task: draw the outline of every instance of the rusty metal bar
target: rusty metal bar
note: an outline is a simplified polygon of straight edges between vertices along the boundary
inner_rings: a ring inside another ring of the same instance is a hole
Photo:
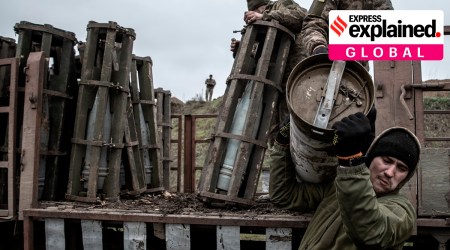
[[[46,80],[47,65],[45,62],[45,52],[32,52],[29,56],[25,73],[27,81],[25,88],[25,95],[24,112],[27,116],[23,123],[23,132],[21,158],[20,190],[19,201],[19,219],[23,220],[23,210],[29,208],[37,207],[38,195],[38,177],[40,153],[41,116],[43,101],[42,93],[44,84]]]
[[[194,136],[195,138],[195,122],[192,115],[185,115],[184,118],[184,193],[190,193],[194,192],[195,188],[194,183],[195,183],[195,179],[193,167],[195,167],[193,160],[195,153]]]
[[[407,85],[405,86],[407,89],[413,87],[411,88],[427,90],[432,91],[430,90],[441,91],[446,91],[450,90],[450,82],[447,78],[447,80],[431,80],[424,82],[418,83],[414,83],[410,85]]]
[[[201,115],[184,115],[185,122],[184,133],[184,169],[184,193],[190,193],[195,192],[196,188],[195,175],[196,177],[196,171],[203,168],[196,168],[196,145],[199,143],[209,143],[212,141],[209,139],[201,139],[203,140],[196,139],[196,119],[214,118],[218,116],[215,114],[205,114]]]
[[[425,137],[425,141],[429,142],[432,141],[450,141],[450,137]]]
[[[450,114],[450,110],[424,110],[423,113],[426,114],[439,114],[443,115],[446,114]]]
[[[34,248],[34,228],[33,217],[25,216],[24,215],[23,224],[23,238],[24,246],[23,244],[24,250],[33,250]]]

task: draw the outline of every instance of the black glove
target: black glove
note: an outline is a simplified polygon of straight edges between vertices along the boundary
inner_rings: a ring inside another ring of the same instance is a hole
[[[363,113],[359,112],[358,113],[350,115],[335,123],[332,127],[335,131],[333,142],[336,154],[341,164],[347,167],[348,163],[342,164],[341,160],[347,160],[361,157],[364,144],[370,136],[371,128],[370,121]]]
[[[279,130],[275,140],[280,144],[283,145],[288,145],[290,141],[290,116],[288,115],[279,126]]]
[[[323,45],[320,45],[316,47],[313,50],[312,56],[313,55],[324,53],[326,54],[328,53],[328,49],[327,47]]]
[[[361,150],[363,151],[361,152],[365,155],[368,149],[372,143],[375,137],[376,132],[375,127],[376,118],[377,114],[377,111],[374,105],[370,110],[368,114],[367,115],[368,120],[369,118],[371,128],[370,135],[364,143],[364,144]]]

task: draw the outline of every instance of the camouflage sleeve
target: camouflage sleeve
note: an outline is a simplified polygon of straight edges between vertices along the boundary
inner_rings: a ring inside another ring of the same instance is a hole
[[[329,12],[332,10],[364,9],[385,10],[393,10],[392,4],[390,0],[375,0],[370,4],[363,6],[364,2],[357,1],[341,0],[328,0],[320,17],[316,15],[307,15],[303,22],[303,28],[301,34],[301,41],[304,45],[308,56],[311,55],[315,47],[321,45],[328,46],[328,24]]]
[[[297,33],[301,31],[302,23],[307,11],[305,8],[303,8],[295,2],[291,0],[280,0],[270,5],[271,6],[264,11],[262,19],[266,21],[272,20],[276,20],[282,25],[289,29],[292,33]]]
[[[390,0],[375,0],[373,4],[374,4],[374,9],[377,10],[392,10],[394,9],[392,4]]]
[[[303,23],[303,27],[300,38],[302,43],[303,43],[305,48],[307,56],[311,55],[315,47],[321,45],[328,46],[328,16],[330,10],[336,10],[337,6],[335,1],[329,0],[325,6],[321,16],[313,15],[311,14],[306,16]]]

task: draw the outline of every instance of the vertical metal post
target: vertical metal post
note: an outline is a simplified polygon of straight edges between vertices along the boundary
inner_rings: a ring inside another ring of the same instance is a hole
[[[195,148],[194,139],[195,135],[194,124],[192,115],[185,115],[184,118],[185,122],[184,123],[184,193],[190,193],[194,192],[195,188],[192,184],[195,183],[195,163],[193,163],[193,156],[195,153]]]
[[[20,187],[19,206],[19,219],[23,219],[23,210],[29,208],[36,207],[38,199],[38,175],[40,152],[40,132],[41,126],[42,96],[43,86],[46,79],[46,65],[44,52],[34,52],[29,54],[26,70],[26,75],[27,83],[25,89],[25,95],[24,112],[29,117],[23,121],[23,126],[22,131],[23,136],[21,154],[22,152],[21,163]]]

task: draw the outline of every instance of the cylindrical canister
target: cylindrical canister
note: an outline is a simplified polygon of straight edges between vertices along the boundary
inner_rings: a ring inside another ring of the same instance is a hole
[[[339,86],[328,123],[326,129],[314,125],[314,121],[322,99],[327,91],[327,82],[333,62],[329,60],[327,54],[317,54],[303,60],[292,70],[287,83],[286,97],[291,118],[290,126],[291,134],[291,143],[290,147],[292,159],[295,164],[297,172],[301,180],[309,182],[318,183],[331,179],[335,174],[338,163],[332,147],[334,132],[331,128],[334,123],[351,114],[358,112],[368,113],[374,103],[374,83],[368,71],[357,61],[347,61]]]

